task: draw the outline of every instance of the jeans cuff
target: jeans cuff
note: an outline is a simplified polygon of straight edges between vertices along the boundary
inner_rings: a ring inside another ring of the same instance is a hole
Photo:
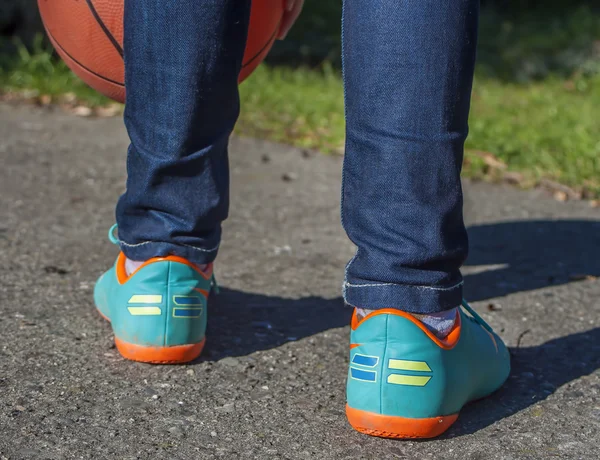
[[[461,304],[463,296],[463,281],[447,287],[406,285],[390,283],[380,283],[363,280],[351,280],[345,279],[343,289],[344,301],[350,306],[374,310],[388,308],[395,309],[410,313],[425,314],[442,312],[457,307]]]
[[[177,244],[162,242],[149,241],[136,244],[129,244],[120,240],[120,248],[129,260],[141,261],[145,261],[155,257],[165,257],[171,255],[178,256],[184,258],[190,262],[198,265],[209,264],[215,260],[218,252],[219,246],[212,248],[205,249],[181,243]]]

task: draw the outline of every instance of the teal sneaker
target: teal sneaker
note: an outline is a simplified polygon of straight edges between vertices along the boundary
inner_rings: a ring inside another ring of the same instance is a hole
[[[128,277],[125,268],[126,256],[121,251],[114,266],[100,277],[96,284],[94,294],[95,305],[103,317],[111,322],[117,348],[123,357],[131,360],[152,363],[183,363],[196,359],[204,348],[207,319],[207,300],[214,282],[212,263],[205,271],[201,271],[185,259],[177,256],[159,257],[149,260]],[[113,243],[118,243],[111,228],[109,237]]]
[[[358,321],[355,310],[351,324],[350,366],[348,375],[346,415],[351,425],[358,431],[370,435],[389,438],[430,438],[442,434],[455,422],[462,407],[469,402],[486,397],[501,387],[510,374],[510,355],[504,343],[467,303],[462,304],[471,316],[458,308],[456,325],[446,339],[440,340],[412,315],[394,309],[376,310]]]

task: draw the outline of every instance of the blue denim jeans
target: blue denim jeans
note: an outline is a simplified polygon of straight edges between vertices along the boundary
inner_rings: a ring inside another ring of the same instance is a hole
[[[479,0],[345,0],[343,16],[343,53],[347,130],[342,191],[342,221],[347,234],[359,249],[346,267],[343,296],[347,304],[373,309],[394,308],[417,313],[439,312],[459,305],[463,294],[460,267],[467,256],[468,242],[462,214],[463,201],[460,177],[475,59]],[[125,51],[127,98],[125,121],[130,137],[127,190],[118,202],[117,217],[122,249],[130,259],[141,260],[173,253],[200,264],[215,260],[221,235],[221,224],[228,215],[228,140],[240,111],[237,78],[243,57],[249,17],[250,0],[127,0],[125,4]]]

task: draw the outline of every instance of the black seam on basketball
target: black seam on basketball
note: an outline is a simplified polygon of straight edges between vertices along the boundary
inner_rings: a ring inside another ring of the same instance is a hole
[[[123,48],[121,46],[118,42],[114,37],[111,32],[105,24],[95,8],[91,0],[85,0],[92,14],[106,35],[122,58],[123,58],[124,54]]]
[[[89,72],[95,76],[104,80],[108,82],[119,86],[124,88],[125,84],[108,78],[99,74],[82,64],[63,48],[47,28],[46,30],[54,45],[58,47],[66,55],[74,62],[79,66],[85,70]]]
[[[262,54],[274,41],[279,30],[280,24],[279,22],[274,32],[265,45],[251,58],[246,63],[242,65],[242,69],[248,66]]]

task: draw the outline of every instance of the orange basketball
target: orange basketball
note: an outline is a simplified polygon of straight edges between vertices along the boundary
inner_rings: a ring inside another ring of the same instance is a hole
[[[39,10],[49,37],[55,49],[71,70],[97,91],[119,102],[124,102],[125,96],[123,48],[123,30],[124,0],[38,0]],[[283,0],[252,0],[248,38],[242,68],[239,77],[240,82],[247,78],[266,56],[274,43],[283,14]]]

